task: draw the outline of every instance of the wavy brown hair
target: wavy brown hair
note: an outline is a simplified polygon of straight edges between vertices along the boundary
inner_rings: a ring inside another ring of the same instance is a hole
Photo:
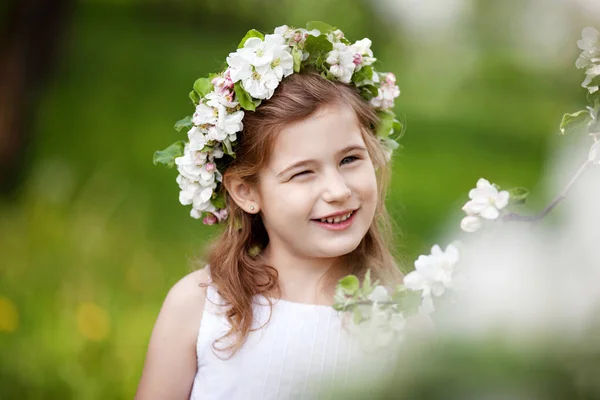
[[[372,278],[387,282],[398,282],[402,278],[390,252],[392,235],[384,202],[388,179],[388,173],[385,150],[372,132],[379,120],[372,107],[364,100],[353,86],[324,79],[317,72],[303,72],[289,76],[281,82],[271,99],[265,101],[253,112],[245,112],[243,130],[238,136],[235,159],[224,172],[223,184],[226,188],[228,180],[235,176],[250,185],[257,185],[259,173],[268,163],[278,134],[288,124],[306,119],[324,107],[340,104],[351,106],[358,118],[366,146],[376,171],[379,195],[373,223],[357,248],[339,260],[345,271],[362,279],[369,268]],[[253,314],[253,296],[261,294],[280,293],[276,268],[268,265],[256,250],[267,246],[269,239],[260,216],[246,213],[226,194],[229,217],[224,231],[209,250],[208,261],[212,284],[227,304],[226,317],[231,326],[230,330],[213,344],[213,348],[220,351],[229,351],[231,356],[236,353],[243,344],[252,328]],[[233,339],[230,345],[217,348],[216,344],[226,339]]]

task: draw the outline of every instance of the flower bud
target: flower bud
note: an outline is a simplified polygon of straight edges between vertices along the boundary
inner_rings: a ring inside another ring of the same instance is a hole
[[[217,217],[211,214],[209,215],[208,215],[203,219],[203,223],[206,225],[215,225],[217,222]]]
[[[215,163],[211,162],[209,162],[205,164],[205,168],[208,173],[215,171],[216,167]]]
[[[463,231],[471,233],[476,231],[480,229],[482,224],[481,225],[481,220],[476,216],[467,216],[461,220],[461,228]]]
[[[355,54],[354,56],[353,63],[356,65],[361,65],[363,61],[363,56],[360,54]]]

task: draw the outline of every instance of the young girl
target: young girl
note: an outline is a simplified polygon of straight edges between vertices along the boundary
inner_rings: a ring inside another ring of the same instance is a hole
[[[226,222],[226,227],[208,254],[208,266],[184,277],[169,291],[155,325],[136,399],[269,399],[314,398],[319,391],[353,379],[351,372],[362,356],[342,321],[342,316],[332,308],[336,282],[345,275],[354,274],[362,279],[369,268],[373,279],[398,282],[401,278],[389,250],[388,218],[384,206],[387,161],[390,155],[383,139],[375,134],[390,113],[394,98],[399,94],[392,75],[378,74],[371,65],[374,60],[368,39],[350,44],[337,29],[326,33],[322,23],[320,31],[279,27],[272,36],[249,32],[238,51],[229,55],[227,71],[213,78],[207,93],[202,93],[201,83],[195,85],[198,103],[183,155],[175,160],[180,173],[181,203],[193,205],[192,217],[204,217],[204,223]],[[224,193],[225,207],[219,209],[219,198]],[[361,83],[355,79],[362,69]]]

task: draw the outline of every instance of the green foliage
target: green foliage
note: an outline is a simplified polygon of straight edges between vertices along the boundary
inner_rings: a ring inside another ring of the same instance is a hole
[[[355,275],[349,275],[341,279],[338,283],[338,287],[342,289],[344,293],[351,296],[355,294],[359,288],[360,285],[359,280]]]
[[[174,143],[168,147],[164,150],[160,151],[156,151],[154,154],[153,161],[155,165],[159,163],[163,164],[169,167],[173,167],[175,164],[175,159],[182,156],[184,152],[184,148],[185,144],[182,140]]]
[[[247,40],[255,37],[264,40],[264,35],[260,32],[254,29],[250,29],[244,37],[240,42],[238,46],[238,49],[243,48]]]
[[[574,113],[566,113],[563,117],[560,126],[560,130],[561,134],[568,134],[578,129],[581,129],[581,124],[589,122],[590,118],[589,110],[581,110]]]
[[[200,99],[204,97],[213,90],[213,85],[210,78],[200,78],[195,81],[195,82],[193,87],[195,92],[199,95]]]
[[[306,29],[310,31],[315,29],[319,30],[322,34],[326,34],[334,31],[338,29],[326,23],[319,21],[311,21],[306,24]]]
[[[300,72],[302,60],[303,53],[302,50],[298,49],[299,48],[294,47],[291,52],[293,59],[293,68],[295,73],[296,73]]]
[[[512,188],[508,190],[510,196],[509,200],[509,204],[512,205],[524,204],[530,192],[526,189],[521,187],[515,187],[517,188]]]
[[[240,105],[244,110],[251,111],[255,111],[257,106],[262,102],[259,100],[253,100],[251,96],[245,91],[241,85],[241,81],[237,81],[234,86],[234,90],[236,95],[236,101],[238,101]]]
[[[353,83],[358,83],[362,82],[366,80],[371,80],[373,76],[373,67],[371,66],[365,66],[353,74],[352,79]]]
[[[195,106],[199,104],[200,100],[200,96],[198,94],[195,90],[193,90],[189,93],[189,97],[192,102]]]
[[[379,120],[375,133],[377,137],[383,138],[387,138],[393,131],[396,126],[398,126],[395,118],[395,114],[389,110],[381,110],[377,112]]]
[[[305,42],[305,50],[310,54],[307,63],[315,66],[319,70],[323,69],[323,64],[325,60],[328,53],[333,50],[333,44],[328,40],[326,35],[321,35],[317,36],[309,35]]]
[[[192,117],[193,116],[188,116],[176,122],[174,126],[174,129],[178,131],[178,132],[185,128],[185,129],[189,129],[193,126]]]

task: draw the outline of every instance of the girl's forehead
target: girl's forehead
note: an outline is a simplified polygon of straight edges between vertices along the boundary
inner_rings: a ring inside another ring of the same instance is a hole
[[[361,128],[357,116],[351,107],[346,105],[334,105],[321,109],[306,119],[288,125],[281,130],[277,136],[271,158],[271,163],[274,167],[284,163],[294,162],[304,158],[317,158],[321,156],[327,156],[351,145],[364,146]]]

